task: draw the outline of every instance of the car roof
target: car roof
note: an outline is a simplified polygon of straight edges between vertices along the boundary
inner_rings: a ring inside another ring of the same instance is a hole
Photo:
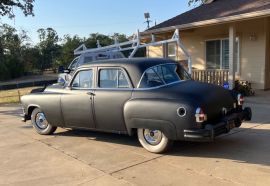
[[[144,71],[151,67],[163,64],[169,63],[173,63],[177,64],[178,63],[170,59],[154,58],[134,58],[130,59],[126,58],[122,58],[120,59],[114,59],[102,60],[90,62],[79,67],[78,69],[84,68],[99,67],[120,67],[125,69],[135,88],[137,86],[139,82]]]

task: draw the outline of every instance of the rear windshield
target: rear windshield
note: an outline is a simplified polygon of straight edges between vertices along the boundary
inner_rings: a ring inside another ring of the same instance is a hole
[[[143,75],[141,79],[141,81],[139,85],[139,88],[151,88],[161,86],[172,83],[191,79],[189,75],[184,69],[181,65],[175,64],[163,64],[165,65],[160,65],[152,67],[146,70]]]

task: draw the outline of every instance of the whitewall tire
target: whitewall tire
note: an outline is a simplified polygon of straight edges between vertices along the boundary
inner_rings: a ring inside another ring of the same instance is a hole
[[[167,138],[165,134],[158,130],[141,129],[137,129],[137,131],[138,139],[141,145],[148,151],[154,153],[163,153],[167,151],[172,146],[173,142],[173,141]]]
[[[35,108],[32,113],[31,116],[31,121],[33,126],[37,133],[41,134],[42,135],[49,135],[54,133],[57,128],[49,124],[46,118],[44,113],[38,108]]]

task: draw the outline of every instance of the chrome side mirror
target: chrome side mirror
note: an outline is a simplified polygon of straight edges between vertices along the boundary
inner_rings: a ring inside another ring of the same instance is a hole
[[[70,74],[71,70],[69,69],[65,69],[63,72],[67,74]]]

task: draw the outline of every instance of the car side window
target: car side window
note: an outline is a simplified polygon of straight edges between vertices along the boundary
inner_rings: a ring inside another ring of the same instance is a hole
[[[145,72],[140,84],[140,87],[138,88],[148,88],[160,86],[164,85],[164,83],[162,79],[160,77],[155,71],[153,68],[148,69],[146,72]]]
[[[125,73],[124,72],[123,70],[119,69],[101,69],[99,72],[99,87],[102,88],[130,88],[130,85]]]
[[[159,65],[161,66],[157,66],[153,68],[154,70],[163,81],[167,84],[174,82],[179,80],[179,77],[176,71],[177,71],[177,66],[175,65]]]
[[[72,83],[72,88],[81,89],[88,89],[93,87],[93,70],[84,70],[79,72],[78,72],[75,78]]]

